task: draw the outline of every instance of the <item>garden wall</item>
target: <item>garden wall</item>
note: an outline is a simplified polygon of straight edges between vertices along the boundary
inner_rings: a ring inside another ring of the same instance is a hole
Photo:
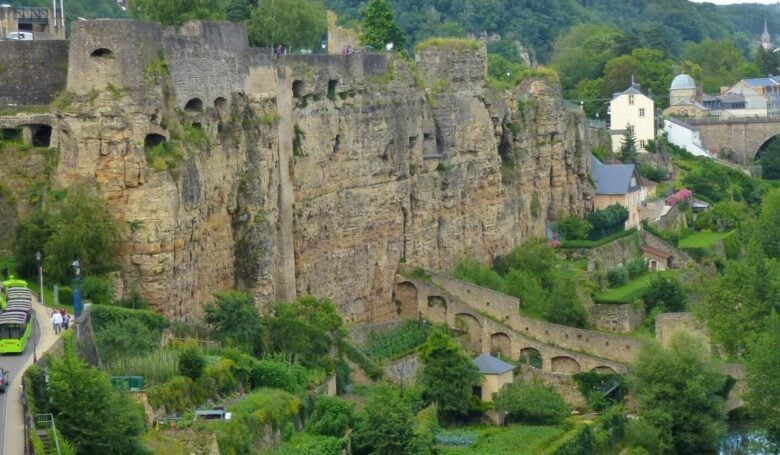
[[[632,304],[594,304],[589,309],[589,321],[591,325],[597,329],[617,333],[624,333],[634,331],[641,325],[645,315],[645,310],[640,306]]]
[[[537,380],[543,383],[543,384],[556,390],[571,407],[578,409],[588,409],[587,401],[580,391],[572,375],[551,373],[534,368],[524,368],[523,374],[516,378],[516,382]]]
[[[568,259],[576,261],[581,260],[587,260],[587,269],[589,272],[598,271],[606,271],[627,263],[636,258],[642,256],[641,246],[639,233],[633,234],[616,240],[607,244],[594,248],[586,248],[564,249],[562,250]]]

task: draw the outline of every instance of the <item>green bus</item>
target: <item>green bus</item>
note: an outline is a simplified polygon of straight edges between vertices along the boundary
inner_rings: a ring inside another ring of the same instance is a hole
[[[9,284],[9,281],[4,282],[4,310],[0,317],[0,354],[23,353],[33,331],[32,316],[32,291],[19,285],[26,282],[19,280]]]
[[[29,291],[28,284],[25,280],[17,279],[12,276],[9,279],[2,282],[2,293],[0,293],[0,310],[5,311],[6,308],[8,295],[9,291],[16,290],[16,289]],[[32,296],[31,292],[29,296]]]
[[[24,352],[33,330],[31,320],[30,312],[18,311],[7,311],[0,315],[0,354],[20,353]]]

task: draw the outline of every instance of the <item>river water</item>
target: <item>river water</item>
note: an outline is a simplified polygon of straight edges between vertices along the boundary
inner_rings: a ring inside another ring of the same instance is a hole
[[[780,454],[780,446],[771,443],[749,423],[742,422],[737,424],[730,424],[727,433],[722,442],[719,451],[719,455],[776,455]]]

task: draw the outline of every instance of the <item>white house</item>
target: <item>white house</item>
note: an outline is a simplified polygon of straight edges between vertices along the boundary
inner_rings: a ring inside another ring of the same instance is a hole
[[[610,118],[611,126],[610,132],[613,152],[618,153],[620,149],[627,127],[632,127],[636,138],[637,150],[641,152],[646,151],[647,141],[655,139],[654,102],[651,98],[641,93],[638,85],[632,83],[632,86],[623,92],[614,94],[613,98],[610,102]]]
[[[678,119],[668,118],[664,120],[664,130],[667,135],[667,139],[670,143],[683,148],[695,156],[704,156],[712,158],[711,154],[701,144],[699,129]]]

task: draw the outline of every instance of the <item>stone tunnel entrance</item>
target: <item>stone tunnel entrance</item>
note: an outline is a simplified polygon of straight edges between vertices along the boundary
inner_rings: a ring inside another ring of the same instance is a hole
[[[531,366],[540,369],[543,367],[543,362],[542,357],[540,353],[537,349],[531,348],[523,348],[520,353],[520,363]]]
[[[511,359],[511,339],[507,334],[502,332],[498,332],[491,335],[491,350],[490,348],[491,355],[501,358]]]

